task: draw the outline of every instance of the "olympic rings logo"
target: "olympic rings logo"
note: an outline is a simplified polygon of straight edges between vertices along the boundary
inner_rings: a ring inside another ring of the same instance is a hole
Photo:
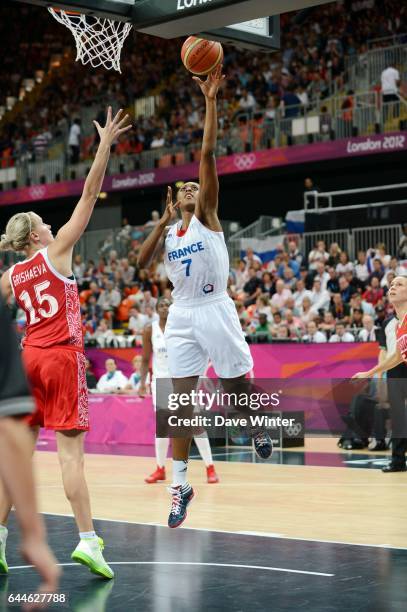
[[[30,187],[29,194],[32,200],[33,199],[40,199],[44,197],[46,193],[46,188],[41,186],[35,186],[31,188]]]
[[[292,426],[285,428],[284,429],[287,434],[287,436],[291,438],[298,437],[302,430],[302,425],[299,423],[297,423]]]
[[[247,170],[251,169],[256,163],[257,158],[254,152],[249,154],[243,154],[235,155],[234,160],[234,164],[240,171]]]

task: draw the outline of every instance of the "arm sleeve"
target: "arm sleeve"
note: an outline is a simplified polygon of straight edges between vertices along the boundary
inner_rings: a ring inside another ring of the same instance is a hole
[[[17,337],[14,331],[10,315],[4,302],[0,297],[0,328],[1,332],[0,353],[0,417],[26,414],[31,413],[34,409],[34,404],[26,377],[21,358]]]

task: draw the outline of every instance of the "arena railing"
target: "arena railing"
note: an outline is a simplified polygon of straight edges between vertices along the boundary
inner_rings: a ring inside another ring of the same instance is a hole
[[[282,221],[278,218],[269,216],[260,216],[260,218],[246,227],[231,235],[227,241],[227,245],[230,259],[232,263],[238,259],[240,259],[242,247],[242,240],[247,239],[259,239],[265,234],[270,235],[270,232],[279,233],[281,232]]]
[[[365,252],[369,249],[374,249],[378,243],[384,243],[386,247],[386,251],[393,256],[397,256],[399,242],[402,235],[402,226],[398,224],[373,227],[363,227],[341,230],[332,230],[312,232],[306,232],[300,238],[300,249],[307,259],[310,251],[315,248],[317,241],[324,241],[327,248],[333,243],[337,243],[342,251],[347,252],[351,261],[355,261],[360,250]]]
[[[379,191],[390,192],[407,191],[407,183],[398,183],[400,184],[380,185],[373,187],[359,188],[344,190],[339,190],[328,192],[310,191],[304,192],[304,211],[334,208],[339,208],[342,202],[334,200],[354,195],[360,195],[377,193]],[[371,205],[380,206],[384,204],[395,202],[403,204],[404,200],[395,200],[391,199],[392,201],[376,202],[367,201],[366,203],[359,202],[356,206],[362,206]],[[347,203],[347,207],[354,206]]]
[[[308,110],[301,105],[287,107],[283,110],[277,109],[274,119],[270,115],[270,109],[261,109],[250,112],[237,113],[229,130],[220,132],[217,150],[218,156],[246,152],[296,144],[309,144],[315,142],[397,131],[402,130],[407,124],[407,102],[400,97],[400,102],[381,104],[381,96],[375,91],[351,96],[341,96],[325,101],[321,101],[318,109]],[[63,146],[61,155],[57,155],[58,148],[53,146],[48,153],[52,158],[34,162],[24,158],[0,159],[0,166],[4,163],[15,164],[17,175],[14,181],[0,180],[3,190],[22,186],[85,178],[92,162],[91,158],[74,165],[69,164]],[[182,165],[199,159],[199,143],[186,146],[169,147],[145,151],[139,154],[118,156],[113,154],[109,163],[108,175],[130,172],[135,170]]]
[[[407,34],[403,34],[396,42],[398,43],[391,46],[381,46],[381,48],[373,48],[363,54],[359,54],[354,56],[349,56],[345,58],[345,76],[347,87],[357,91],[363,89],[369,89],[373,86],[380,83],[382,71],[390,66],[398,67],[403,80],[407,75],[407,44],[399,44],[400,41],[407,41]],[[385,44],[387,39],[383,39]]]

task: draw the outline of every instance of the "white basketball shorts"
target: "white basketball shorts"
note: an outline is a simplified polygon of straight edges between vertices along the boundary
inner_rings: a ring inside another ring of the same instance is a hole
[[[249,347],[245,339],[234,303],[226,293],[219,296],[214,296],[208,300],[204,298],[180,305],[178,302],[171,305],[165,329],[165,337],[167,346],[169,370],[172,378],[179,378],[204,375],[210,358],[216,374],[220,378],[234,378],[247,374],[253,367],[253,362]]]

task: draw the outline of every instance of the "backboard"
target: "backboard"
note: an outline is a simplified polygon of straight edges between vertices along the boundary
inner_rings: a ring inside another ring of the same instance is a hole
[[[82,13],[110,18],[115,20],[132,22],[135,30],[152,35],[168,39],[196,34],[205,38],[218,40],[240,46],[267,51],[279,49],[279,15],[283,12],[302,9],[326,3],[332,0],[54,0],[8,0],[12,2],[26,2],[47,7],[57,7]]]

